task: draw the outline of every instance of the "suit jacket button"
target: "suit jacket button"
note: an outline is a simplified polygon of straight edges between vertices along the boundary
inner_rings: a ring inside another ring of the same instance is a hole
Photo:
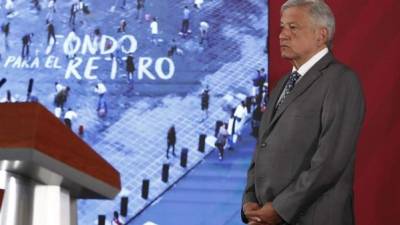
[[[268,145],[266,143],[262,143],[261,146],[261,148],[264,148]]]

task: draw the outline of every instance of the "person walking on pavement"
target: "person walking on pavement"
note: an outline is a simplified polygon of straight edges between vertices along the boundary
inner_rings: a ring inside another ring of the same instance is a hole
[[[189,6],[185,6],[183,12],[183,17],[181,31],[182,32],[178,33],[184,37],[186,37],[188,35],[189,31],[189,23],[190,15],[190,11],[188,7]]]
[[[46,55],[50,54],[51,53],[56,42],[55,29],[54,25],[53,24],[50,20],[46,20],[47,27],[47,31],[48,35],[47,36],[47,40]]]
[[[34,34],[32,33],[31,33],[24,35],[22,38],[22,48],[21,57],[24,59],[26,56],[29,60],[29,52],[30,46],[32,42],[32,38]]]
[[[51,42],[54,44],[56,40],[55,32],[55,28],[53,24],[50,20],[46,20],[47,28],[47,34],[48,32],[47,39],[47,45],[51,44]]]
[[[3,23],[1,27],[2,32],[4,36],[4,40],[5,48],[7,51],[9,48],[8,37],[10,30],[10,23],[11,22],[7,21]]]
[[[167,136],[167,144],[166,157],[168,160],[169,156],[169,150],[172,146],[172,154],[174,157],[176,156],[175,151],[176,138],[176,134],[175,127],[173,126],[171,126],[168,131]]]
[[[217,148],[219,152],[219,160],[223,160],[224,154],[224,150],[226,142],[226,140],[229,134],[228,133],[227,128],[227,124],[223,124],[219,129],[218,136],[217,134],[217,139],[215,143],[215,145]]]
[[[97,105],[97,109],[96,110],[98,114],[100,117],[104,117],[107,113],[107,105],[105,101],[104,95],[106,94],[107,90],[107,89],[104,83],[100,81],[98,84],[96,84],[94,91],[99,97]]]
[[[134,62],[134,58],[131,53],[129,54],[128,55],[126,59],[126,69],[128,81],[129,83],[133,83],[133,79],[134,71],[136,70]]]
[[[119,25],[119,27],[117,31],[119,33],[125,33],[126,31],[126,29],[127,23],[125,19],[121,19]]]
[[[120,8],[123,9],[127,8],[126,7],[126,0],[122,0],[122,3]]]
[[[208,117],[209,101],[210,98],[209,93],[209,89],[207,85],[206,87],[202,93],[201,96],[201,110],[204,111],[205,116],[203,120],[202,121],[207,119]]]
[[[246,106],[244,101],[240,101],[242,102],[236,107],[234,114],[234,118],[233,125],[235,127],[236,133],[239,137],[241,134],[241,130],[245,121],[245,117],[247,116],[247,111]]]
[[[56,97],[55,95],[54,103],[56,107],[60,107],[63,112],[64,110],[64,106],[68,98],[69,93],[70,89],[68,86],[64,88],[57,92]],[[56,84],[56,88],[57,90],[57,86]]]
[[[174,39],[172,39],[169,50],[168,49],[167,56],[170,58],[176,53],[178,48],[177,45],[176,40]]]
[[[32,8],[36,10],[37,14],[38,13],[41,11],[41,7],[39,3],[39,0],[31,0],[32,6]]]
[[[15,8],[13,0],[6,0],[5,6],[4,7],[6,11],[6,14],[8,18],[13,17],[15,15],[14,12],[14,6]]]
[[[100,81],[100,82],[95,85],[95,89],[94,90],[97,95],[98,93],[99,98],[99,102],[102,99],[107,91],[107,89],[104,83]]]
[[[206,21],[202,21],[201,23],[200,21],[200,29],[199,27],[200,33],[200,44],[203,44],[204,41],[206,41],[208,45],[209,40],[208,33],[209,29],[209,25]]]
[[[71,129],[72,129],[72,121],[76,119],[78,116],[76,112],[71,109],[73,108],[68,108],[68,109],[64,116],[64,121],[67,127]]]
[[[122,225],[124,224],[122,220],[121,220],[117,211],[114,211],[113,214],[113,218],[111,222],[111,225]]]
[[[194,0],[194,7],[197,9],[201,9],[202,7],[203,2],[204,4],[204,0]]]
[[[48,2],[47,9],[48,7],[48,12],[46,16],[46,19],[50,21],[53,21],[54,15],[56,11],[55,5],[56,1],[57,0],[49,0]]]
[[[136,19],[140,21],[142,17],[144,9],[145,0],[137,0],[136,8],[137,7]]]
[[[157,47],[158,43],[158,35],[159,31],[157,19],[158,18],[154,17],[152,22],[150,23],[151,35],[151,40]]]
[[[71,5],[70,11],[69,24],[73,29],[75,28],[76,20],[76,16],[79,10],[79,3],[75,2]]]

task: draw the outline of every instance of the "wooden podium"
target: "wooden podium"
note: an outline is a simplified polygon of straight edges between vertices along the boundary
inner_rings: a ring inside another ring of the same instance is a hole
[[[44,107],[37,103],[2,103],[0,107],[0,193],[2,198],[0,202],[0,225],[77,225],[77,216],[76,199],[112,199],[119,193],[121,186],[119,173],[107,162]]]

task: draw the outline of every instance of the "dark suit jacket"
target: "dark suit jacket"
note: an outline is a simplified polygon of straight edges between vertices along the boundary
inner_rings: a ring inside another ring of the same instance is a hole
[[[291,224],[320,225],[353,225],[353,170],[357,140],[364,116],[364,100],[360,83],[356,76],[349,68],[335,60],[332,54],[328,53],[309,70],[298,82],[282,104],[274,114],[273,109],[284,87],[289,75],[282,78],[271,93],[269,109],[263,114],[258,141],[248,172],[248,178],[242,202],[256,202],[261,206],[270,201],[273,206],[286,223]],[[242,221],[247,221],[242,210]]]

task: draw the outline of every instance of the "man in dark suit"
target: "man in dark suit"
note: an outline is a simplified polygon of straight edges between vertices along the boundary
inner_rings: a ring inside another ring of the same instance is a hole
[[[259,132],[258,141],[248,172],[248,178],[243,197],[242,214],[243,221],[252,225],[300,224],[305,225],[353,225],[353,172],[356,145],[364,116],[364,100],[360,83],[354,72],[344,65],[335,60],[330,50],[335,27],[334,17],[328,5],[322,1],[300,0],[289,0],[281,7],[281,31],[279,36],[281,56],[291,62],[293,66],[292,72],[281,79],[271,94],[268,110],[263,114]]]

